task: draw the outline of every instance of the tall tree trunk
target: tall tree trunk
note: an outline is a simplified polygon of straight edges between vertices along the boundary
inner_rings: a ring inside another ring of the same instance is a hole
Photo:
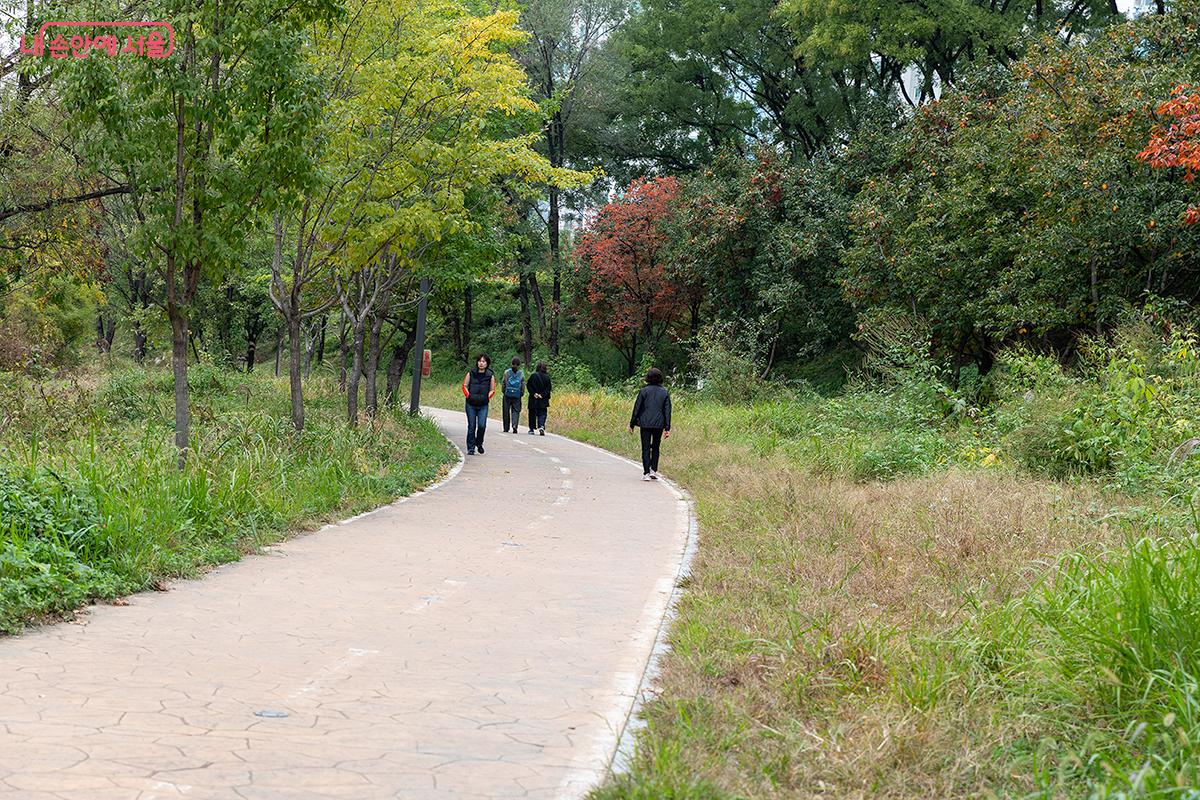
[[[139,321],[135,321],[133,333],[134,339],[134,355],[136,362],[140,364],[144,362],[148,347],[148,343],[147,336]]]
[[[284,343],[285,329],[281,328],[277,338],[275,351],[274,374],[276,378],[280,377],[282,366],[282,354]]]
[[[455,356],[458,361],[466,361],[467,357],[463,346],[462,331],[462,321],[460,312],[455,303],[451,302],[444,312],[450,319]]]
[[[143,270],[134,275],[131,269],[129,273],[130,283],[130,292],[129,303],[133,318],[134,352],[135,359],[139,364],[144,361],[148,348],[148,338],[141,322],[141,315],[135,312],[143,311],[149,307],[150,303],[147,273]]]
[[[172,362],[174,386],[175,416],[175,433],[174,438],[178,453],[178,466],[181,470],[185,465],[189,443],[190,414],[187,379],[188,367],[188,349],[189,341],[188,320],[182,311],[173,303],[168,303],[168,314],[172,332]]]
[[[319,337],[316,360],[319,365],[323,363],[326,340],[326,334],[328,318],[328,314],[322,314],[320,320],[320,330]]]
[[[470,352],[470,344],[473,314],[473,288],[469,283],[464,290],[463,333],[463,349],[465,356],[465,360],[469,361],[471,357]]]
[[[97,319],[97,346],[100,353],[105,354],[110,353],[115,335],[115,318],[110,314],[98,314]]]
[[[347,339],[348,331],[348,324],[347,315],[343,312],[340,319],[339,346],[339,368],[338,379],[339,389],[344,392],[347,390],[348,376],[348,364],[350,356],[349,350],[350,344]]]
[[[416,338],[415,328],[411,328],[406,331],[404,342],[393,346],[392,354],[387,370],[387,385],[385,402],[390,405],[394,405],[398,397],[399,388],[407,365],[408,354],[413,348]]]
[[[298,432],[303,430],[305,419],[301,373],[301,326],[297,315],[293,313],[287,321],[287,329],[289,345],[289,384],[293,427]]]
[[[527,368],[532,358],[532,337],[527,276],[523,271],[519,277],[519,298],[521,307],[522,339],[524,361]]]
[[[368,414],[373,417],[377,415],[378,410],[377,395],[377,381],[380,353],[382,342],[381,332],[384,322],[382,314],[376,314],[371,322],[367,346],[366,371],[365,404]]]
[[[317,339],[319,335],[319,329],[314,329],[315,322],[300,328],[304,354],[303,378],[307,380],[310,376],[316,350]]]
[[[552,295],[550,329],[550,356],[555,359],[559,354],[559,327],[561,307],[560,228],[559,190],[552,186],[549,190],[548,234],[552,274]],[[562,166],[564,159],[563,121],[560,111],[555,111],[547,128],[548,157],[553,167]]]
[[[347,383],[347,422],[352,427],[357,427],[358,417],[359,385],[362,373],[364,340],[365,336],[365,321],[353,323],[353,332],[350,353],[352,364],[348,370]]]
[[[559,257],[559,234],[558,203],[557,190],[551,189],[551,208],[550,212],[551,226],[550,242],[552,267],[552,290],[550,332],[550,355],[552,359],[557,358],[559,354],[559,341],[561,298],[561,279]]]
[[[529,283],[533,301],[533,306],[537,322],[537,331],[539,339],[542,343],[545,343],[546,337],[546,324],[544,303],[537,277],[536,270],[531,270],[528,275]]]

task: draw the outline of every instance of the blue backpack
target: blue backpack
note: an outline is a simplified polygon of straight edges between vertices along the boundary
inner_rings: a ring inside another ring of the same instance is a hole
[[[504,393],[506,397],[520,397],[522,394],[523,371],[519,370],[515,372],[511,370],[506,370]]]

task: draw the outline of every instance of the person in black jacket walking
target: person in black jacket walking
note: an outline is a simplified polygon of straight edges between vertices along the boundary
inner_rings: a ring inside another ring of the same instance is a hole
[[[643,475],[643,481],[658,480],[657,473],[661,440],[669,437],[671,425],[671,402],[668,390],[662,386],[663,374],[658,368],[650,368],[645,377],[646,385],[639,392],[635,401],[629,427],[631,434],[635,426],[640,428]]]
[[[551,382],[545,362],[539,362],[534,373],[528,379],[526,387],[529,393],[528,406],[529,434],[533,435],[536,428],[540,434],[544,436],[548,408],[552,389]]]
[[[488,414],[488,404],[496,389],[496,381],[490,366],[490,357],[482,353],[477,356],[476,367],[465,375],[460,388],[465,398],[465,408],[467,419],[467,455],[484,454],[483,444]]]

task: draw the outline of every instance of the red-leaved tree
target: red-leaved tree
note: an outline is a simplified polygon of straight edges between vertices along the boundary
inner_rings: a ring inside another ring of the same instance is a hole
[[[1192,183],[1200,172],[1200,91],[1197,86],[1178,85],[1173,91],[1171,99],[1161,104],[1156,113],[1172,121],[1154,128],[1147,146],[1138,157],[1156,168],[1183,168],[1185,181]],[[1193,204],[1185,211],[1184,224],[1191,225],[1200,222],[1200,205]]]
[[[583,313],[596,331],[610,339],[624,354],[630,375],[637,368],[639,348],[643,348],[653,356],[666,332],[687,308],[688,292],[668,275],[666,249],[668,238],[665,226],[675,212],[674,203],[680,187],[672,176],[633,180],[622,197],[602,207],[593,225],[586,232],[575,251],[577,266],[585,283],[588,304]]]

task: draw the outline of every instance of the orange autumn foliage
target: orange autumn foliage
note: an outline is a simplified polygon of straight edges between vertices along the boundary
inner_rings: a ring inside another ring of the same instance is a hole
[[[1173,90],[1171,99],[1157,106],[1157,114],[1170,121],[1155,128],[1145,149],[1137,156],[1154,168],[1178,168],[1184,170],[1184,180],[1191,184],[1200,172],[1200,89],[1182,83]],[[1187,226],[1200,222],[1200,206],[1192,205],[1185,212],[1183,221]]]

